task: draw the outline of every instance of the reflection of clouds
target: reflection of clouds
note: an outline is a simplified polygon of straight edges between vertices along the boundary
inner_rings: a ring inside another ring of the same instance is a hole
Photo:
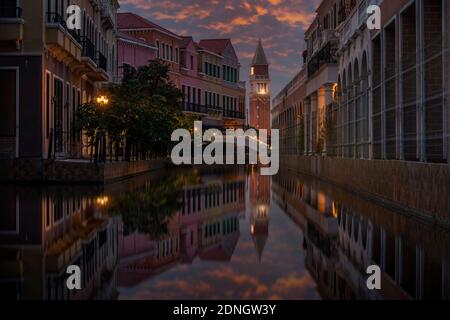
[[[298,293],[302,292],[310,288],[314,288],[315,286],[314,282],[312,281],[311,277],[305,276],[299,277],[294,274],[292,274],[286,277],[277,279],[277,281],[272,285],[271,292],[279,294],[283,296],[287,295],[293,291],[295,291]]]
[[[213,277],[214,278],[223,280],[227,280],[238,286],[242,286],[246,285],[255,286],[255,287],[259,285],[258,279],[256,277],[243,274],[239,274],[234,272],[231,268],[227,267],[228,268],[223,268],[220,270],[216,270],[208,273],[207,276]]]
[[[157,1],[141,0],[121,0],[122,11],[133,11],[151,19],[172,30],[188,30],[184,35],[193,35],[196,39],[205,38],[230,37],[235,45],[242,65],[242,79],[247,79],[249,72],[249,66],[259,37],[263,37],[263,44],[270,63],[277,67],[271,68],[273,81],[272,86],[275,94],[298,70],[301,60],[300,51],[304,48],[303,41],[303,31],[311,22],[320,0],[215,0],[211,1],[189,0],[161,0]]]
[[[271,205],[270,210],[271,222],[269,226],[269,235],[262,263],[258,263],[257,254],[254,247],[249,230],[249,219],[241,219],[240,224],[240,238],[230,262],[226,263],[209,262],[196,259],[189,265],[180,265],[145,282],[133,289],[121,290],[121,298],[158,299],[226,299],[230,300],[239,299],[275,300],[286,299],[315,299],[319,298],[314,281],[306,270],[304,263],[304,254],[301,244],[301,230],[275,205]]]

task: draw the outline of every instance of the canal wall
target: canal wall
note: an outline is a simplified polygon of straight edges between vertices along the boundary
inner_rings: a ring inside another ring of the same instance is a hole
[[[423,218],[435,220],[440,223],[448,225],[450,221],[450,166],[446,164],[434,164],[402,161],[380,160],[366,160],[324,157],[318,156],[307,156],[283,155],[280,159],[281,166],[302,173],[314,176],[325,181],[335,184],[347,190],[395,207],[401,207],[408,211],[415,213]]]
[[[0,182],[40,182],[63,183],[103,183],[128,178],[137,175],[165,168],[168,163],[167,159],[159,159],[128,162],[94,163],[86,161],[70,160],[64,160],[60,161],[40,159],[17,159],[13,160],[2,160],[0,163]]]

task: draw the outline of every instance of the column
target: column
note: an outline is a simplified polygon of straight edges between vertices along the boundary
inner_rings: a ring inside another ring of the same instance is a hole
[[[325,130],[326,135],[325,135],[323,147],[323,153],[326,154],[328,153],[327,146],[327,139],[329,139],[332,135],[333,137],[334,127],[335,123],[330,123],[331,125],[329,127],[327,126],[328,122],[328,116],[332,115],[327,113],[328,111],[327,106],[328,106],[333,103],[333,85],[334,84],[330,83],[324,85],[324,90],[323,94],[324,94],[323,116],[323,123]],[[330,144],[335,143],[334,141],[330,141]],[[331,145],[331,147],[336,147],[333,145]]]
[[[311,102],[311,119],[310,123],[311,127],[311,142],[310,147],[311,155],[319,151],[317,149],[316,151],[317,143],[318,139],[320,135],[320,128],[318,111],[318,98],[317,91],[310,96]]]
[[[308,133],[310,132],[310,127],[309,123],[311,106],[310,100],[311,99],[307,98],[304,101],[304,120],[303,118],[304,126],[304,154],[309,156],[310,152],[310,148],[309,141],[310,141]]]

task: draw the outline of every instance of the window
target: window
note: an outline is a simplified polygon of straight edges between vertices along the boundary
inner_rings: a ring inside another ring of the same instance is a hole
[[[0,122],[0,137],[5,138],[6,143],[2,145],[2,151],[7,151],[12,157],[15,153],[16,120],[16,81],[16,70],[0,70],[0,115],[1,113]],[[7,150],[3,150],[4,147]]]
[[[46,135],[47,139],[49,138],[50,124],[50,114],[51,94],[51,90],[50,73],[46,73]]]
[[[158,41],[156,41],[157,49],[157,58],[160,58],[160,42]]]

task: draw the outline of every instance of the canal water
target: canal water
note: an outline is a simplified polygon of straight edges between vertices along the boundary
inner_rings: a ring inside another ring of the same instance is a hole
[[[411,217],[406,210],[399,212],[312,178],[283,169],[274,177],[261,176],[256,168],[215,169],[211,168],[192,168],[157,172],[106,185],[0,186],[0,296],[17,299],[333,299],[448,299],[450,231]],[[371,264],[381,268],[381,290],[368,290],[366,269]],[[81,290],[67,290],[67,268],[76,264],[81,270]]]

